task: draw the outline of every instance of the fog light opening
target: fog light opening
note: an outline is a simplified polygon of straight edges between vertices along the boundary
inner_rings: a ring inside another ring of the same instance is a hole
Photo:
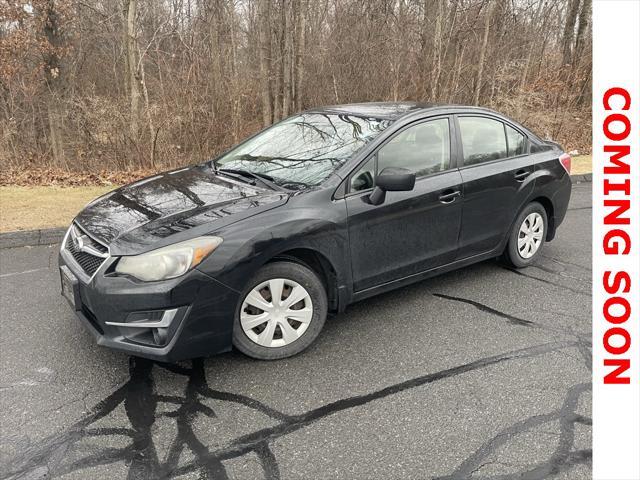
[[[162,346],[166,344],[168,339],[168,329],[166,328],[154,328],[153,330],[152,328],[153,336],[154,340],[157,345]]]
[[[169,309],[170,310],[144,311],[132,312],[127,318],[127,322],[104,322],[108,325],[118,327],[124,338],[128,340],[136,343],[154,347],[163,347],[169,344],[178,327],[179,321],[173,321],[182,318],[177,315],[179,308]]]

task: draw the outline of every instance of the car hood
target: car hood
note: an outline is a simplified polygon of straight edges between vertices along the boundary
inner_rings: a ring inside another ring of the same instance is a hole
[[[169,172],[144,179],[113,191],[91,202],[76,218],[75,222],[91,236],[108,246],[112,255],[134,255],[209,233],[221,227],[286,203],[288,197],[286,193],[255,187],[216,173],[208,166],[204,165]]]

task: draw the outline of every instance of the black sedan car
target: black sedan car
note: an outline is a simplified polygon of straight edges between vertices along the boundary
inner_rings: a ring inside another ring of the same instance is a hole
[[[93,201],[74,219],[59,250],[62,291],[99,344],[143,357],[171,361],[215,354],[233,347],[257,359],[277,359],[296,354],[309,346],[320,333],[328,312],[342,312],[348,304],[447,271],[497,256],[517,268],[534,262],[545,242],[552,240],[565,215],[570,196],[570,157],[556,144],[542,140],[523,126],[493,111],[474,107],[429,105],[414,103],[371,103],[323,107],[294,115],[260,132],[218,158],[203,164],[164,173],[123,187]]]

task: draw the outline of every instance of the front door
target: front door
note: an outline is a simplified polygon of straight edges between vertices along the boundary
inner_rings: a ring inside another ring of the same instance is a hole
[[[354,285],[354,290],[358,292],[421,272],[450,262],[455,259],[462,212],[461,205],[462,184],[460,174],[452,160],[451,143],[453,129],[449,118],[442,117],[411,125],[399,132],[386,143],[350,177],[350,192],[346,198],[350,247]],[[387,192],[385,200],[381,205],[372,205],[368,201],[377,173],[390,166],[408,168],[416,173],[416,183],[413,191],[397,192]]]

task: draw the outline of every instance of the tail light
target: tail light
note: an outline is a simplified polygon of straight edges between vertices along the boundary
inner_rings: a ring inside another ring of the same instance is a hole
[[[571,157],[568,153],[563,153],[559,158],[559,160],[561,164],[567,173],[570,174],[571,172]]]

